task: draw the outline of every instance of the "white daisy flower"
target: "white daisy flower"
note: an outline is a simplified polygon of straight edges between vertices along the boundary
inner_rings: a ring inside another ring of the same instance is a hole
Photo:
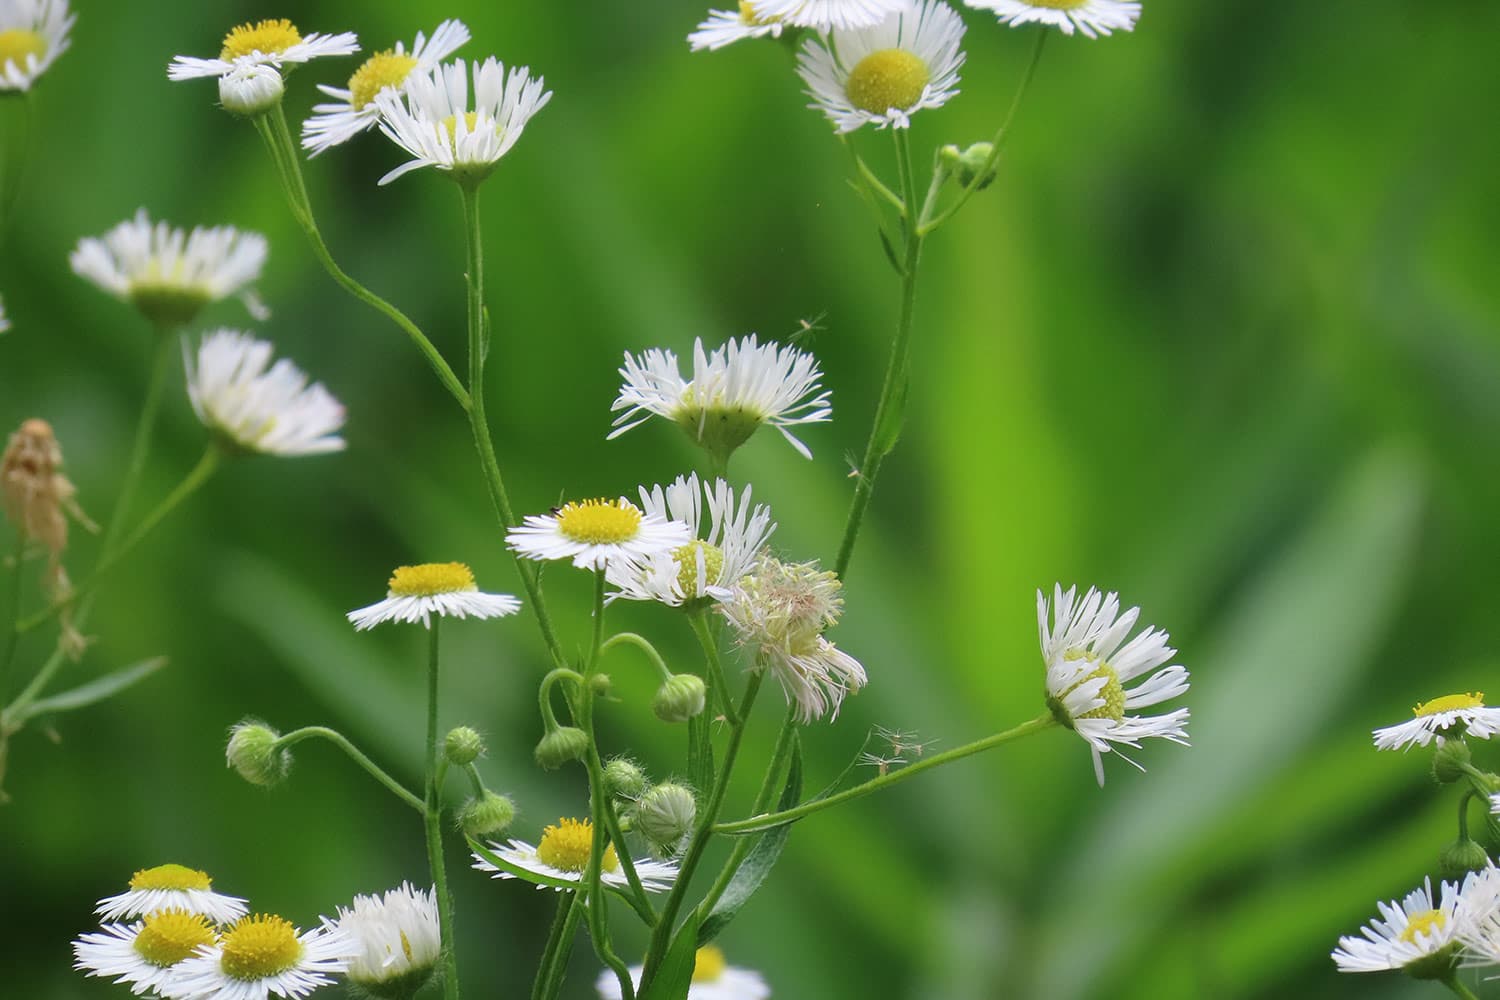
[[[100,899],[94,912],[104,921],[114,921],[142,916],[159,910],[176,909],[192,914],[202,914],[217,924],[228,923],[244,915],[247,911],[244,899],[219,894],[212,891],[212,879],[204,872],[176,864],[167,864],[135,872],[130,881],[128,892]]]
[[[728,966],[723,950],[712,944],[698,948],[695,958],[694,973],[686,996],[687,1000],[766,1000],[771,994],[769,986],[757,971]],[[612,970],[604,970],[597,979],[596,988],[602,1000],[621,1000],[623,995],[617,975]],[[633,966],[628,970],[637,989],[644,971],[643,966]]]
[[[620,411],[607,438],[612,439],[647,421],[654,414],[678,423],[699,445],[724,461],[763,424],[775,426],[804,457],[812,458],[810,450],[787,430],[790,426],[827,421],[831,418],[830,393],[820,389],[821,372],[813,355],[770,342],[761,345],[753,334],[705,354],[701,339],[695,339],[692,376],[683,380],[675,352],[652,348],[636,358],[627,353],[619,372],[625,382],[610,410]]]
[[[504,66],[492,57],[473,65],[474,108],[470,111],[468,90],[469,72],[462,60],[435,69],[429,74],[411,74],[406,82],[404,94],[388,87],[375,97],[382,132],[415,159],[387,173],[378,183],[384,185],[411,171],[428,165],[472,182],[487,176],[521,136],[528,121],[551,100],[552,92],[544,90],[544,78],[530,78],[528,67],[512,68],[507,77]]]
[[[344,973],[360,946],[342,931],[322,925],[303,934],[287,920],[277,915],[258,914],[242,918],[224,929],[217,943],[205,946],[178,966],[176,974],[161,987],[162,996],[176,1000],[266,1000],[271,994],[295,1000],[333,982],[332,973]]]
[[[479,592],[471,567],[460,562],[397,567],[389,580],[387,599],[370,606],[348,613],[347,617],[357,630],[366,630],[386,621],[420,622],[429,629],[431,614],[461,618],[489,619],[517,613],[521,606],[520,600],[510,595]]]
[[[252,65],[266,65],[282,70],[289,65],[305,63],[315,58],[348,55],[358,51],[358,40],[353,32],[331,35],[314,33],[304,37],[291,21],[283,18],[240,24],[225,35],[219,57],[210,59],[177,55],[168,68],[169,79],[176,81],[198,78],[224,76],[237,67]]]
[[[442,948],[439,913],[435,893],[417,890],[404,881],[401,886],[378,896],[355,895],[351,908],[339,907],[337,921],[324,920],[325,926],[338,931],[354,943],[346,974],[348,980],[377,996],[411,996],[430,978],[440,958]]]
[[[1184,694],[1188,689],[1188,671],[1178,664],[1158,669],[1175,655],[1167,633],[1151,627],[1121,646],[1140,616],[1138,607],[1120,614],[1118,594],[1103,595],[1092,587],[1080,602],[1073,587],[1066,592],[1055,586],[1053,606],[1038,590],[1037,605],[1042,655],[1046,668],[1047,704],[1059,722],[1078,733],[1092,748],[1097,781],[1104,785],[1103,754],[1112,750],[1137,768],[1145,770],[1118,750],[1118,744],[1139,749],[1142,738],[1157,737],[1186,746],[1188,710],[1183,708],[1161,716],[1126,716],[1127,709],[1151,706]],[[1139,677],[1147,678],[1131,690],[1124,686]]]
[[[318,89],[335,101],[313,106],[314,114],[303,123],[301,144],[313,157],[375,126],[380,120],[380,110],[375,101],[376,96],[388,90],[398,94],[404,92],[408,80],[415,76],[428,75],[445,59],[471,39],[469,30],[461,21],[450,19],[438,25],[430,39],[418,32],[409,52],[399,40],[394,48],[378,52],[368,58],[349,79],[347,89],[319,84]]]
[[[66,0],[0,0],[0,91],[29,90],[32,84],[70,45],[69,32],[75,20]]]
[[[746,485],[736,506],[734,491],[723,479],[700,485],[696,474],[677,478],[670,487],[640,488],[643,512],[688,525],[694,539],[676,550],[659,552],[639,561],[612,563],[608,569],[609,581],[620,589],[610,597],[661,602],[672,607],[706,599],[721,601],[731,597],[731,587],[752,568],[775,526],[767,506],[750,507],[751,487]],[[703,507],[705,500],[708,510],[707,535],[701,539]]]
[[[908,128],[912,113],[941,106],[958,93],[959,70],[966,58],[960,47],[966,27],[957,13],[940,0],[907,4],[874,27],[836,30],[826,37],[808,39],[800,53],[798,69],[814,102],[809,107],[823,112],[842,134],[864,126]]]
[[[188,324],[207,305],[238,293],[259,277],[269,251],[265,236],[227,226],[207,228],[195,227],[189,234],[164,222],[153,223],[141,208],[132,219],[120,223],[102,236],[82,238],[68,260],[74,272],[120,300],[130,303],[155,323],[169,328]],[[253,316],[265,311],[247,292],[246,304]]]
[[[1124,0],[963,0],[970,7],[994,12],[1001,23],[1017,26],[1032,23],[1055,27],[1070,35],[1077,31],[1090,39],[1110,34],[1115,30],[1132,31],[1140,15],[1141,3]]]
[[[529,515],[507,534],[507,546],[528,558],[539,561],[571,558],[575,567],[598,570],[620,560],[649,559],[658,553],[674,551],[693,540],[692,530],[683,522],[671,520],[659,513],[646,513],[622,497],[617,500],[599,499],[568,503],[549,515]]]
[[[1485,868],[1468,873],[1461,890],[1453,921],[1456,926],[1454,935],[1467,948],[1471,964],[1500,965],[1500,871],[1492,861],[1488,861]]]
[[[556,825],[546,826],[537,846],[514,838],[504,845],[493,841],[488,845],[495,857],[506,864],[504,868],[475,852],[472,867],[502,880],[521,879],[534,882],[540,888],[571,891],[582,881],[587,869],[592,847],[593,827],[591,821],[561,818]],[[670,888],[677,876],[677,865],[669,861],[634,860],[634,867],[644,889],[651,892],[661,892]],[[606,847],[601,864],[601,881],[603,885],[621,888],[630,884],[612,843]]]
[[[319,383],[308,385],[307,376],[291,362],[283,358],[270,365],[274,346],[237,330],[221,329],[208,334],[199,345],[196,366],[184,340],[184,357],[190,402],[201,423],[246,450],[282,456],[297,456],[340,451],[346,442],[336,434],[344,422],[344,407]]]
[[[711,10],[708,16],[687,39],[692,51],[717,50],[738,41],[769,36],[779,39],[785,26],[782,20],[760,16],[748,0],[740,0],[737,11]]]
[[[1349,973],[1403,970],[1420,973],[1435,971],[1439,974],[1455,966],[1458,950],[1457,935],[1461,927],[1460,894],[1457,884],[1441,882],[1441,904],[1434,905],[1429,878],[1424,880],[1424,885],[1408,894],[1399,906],[1395,901],[1376,903],[1381,916],[1360,929],[1362,937],[1342,936],[1332,955],[1339,971]],[[1466,888],[1474,884],[1472,873],[1464,882]]]
[[[874,26],[889,16],[911,6],[911,0],[749,0],[753,15],[763,21],[779,20],[793,26],[811,28],[825,32],[837,29],[850,29]]]
[[[212,945],[218,938],[213,921],[203,914],[174,909],[151,912],[145,918],[128,926],[116,923],[104,924],[101,933],[84,934],[73,943],[75,958],[74,968],[90,976],[113,977],[115,983],[129,985],[134,994],[158,994],[176,974],[180,964],[202,948]]]
[[[1468,736],[1480,739],[1488,739],[1500,731],[1500,708],[1485,707],[1483,692],[1452,694],[1417,704],[1413,709],[1414,718],[1403,723],[1373,731],[1374,745],[1379,749],[1393,749],[1427,745],[1435,738]]]

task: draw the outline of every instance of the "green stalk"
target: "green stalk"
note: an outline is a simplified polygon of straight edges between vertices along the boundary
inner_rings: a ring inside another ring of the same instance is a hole
[[[445,1000],[459,1000],[459,986],[452,900],[448,890],[444,860],[441,830],[441,792],[439,774],[439,760],[442,752],[438,734],[439,627],[441,615],[433,619],[430,627],[425,797],[424,812],[427,849],[438,904],[444,968],[443,985]]]
[[[130,505],[143,475],[173,353],[175,338],[169,331],[158,329],[155,333],[146,392],[137,425],[130,455],[113,510],[101,536],[100,553],[101,562],[109,558],[128,517]]]
[[[1451,972],[1446,976],[1439,980],[1455,994],[1465,1000],[1478,1000],[1477,995],[1470,990],[1457,979],[1456,973]]]
[[[15,651],[19,640],[19,634],[15,628],[22,602],[23,572],[23,559],[25,552],[25,538],[18,525],[12,556],[13,563],[7,592],[8,604],[5,619],[7,630],[3,651],[0,651],[0,704],[4,703],[9,690],[10,673]]]
[[[564,892],[559,894],[559,903],[538,969],[532,992],[532,1000],[540,1000],[547,995],[546,991],[553,978],[553,969],[557,963],[561,944],[572,913],[576,908],[577,893]],[[563,952],[562,964],[566,965],[566,953]],[[571,941],[572,935],[570,931],[567,935],[567,940]]]
[[[289,732],[279,737],[273,745],[274,750],[287,749],[307,739],[318,738],[328,741],[341,750],[402,802],[420,813],[426,813],[426,804],[385,771],[340,733],[330,728],[319,726],[308,726]]]
[[[727,677],[723,668],[717,641],[709,625],[706,611],[699,609],[688,614],[690,621],[704,651],[709,670],[710,684],[719,691],[726,721],[732,726],[738,727],[741,723],[741,716],[736,712],[728,686]],[[712,691],[710,691],[710,704],[712,704]]]

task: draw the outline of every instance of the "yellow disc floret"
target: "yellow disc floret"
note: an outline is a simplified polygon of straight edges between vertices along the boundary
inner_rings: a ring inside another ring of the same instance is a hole
[[[166,864],[135,872],[130,881],[129,886],[133,891],[152,890],[210,890],[213,881],[206,873],[177,864]]]
[[[706,945],[698,949],[695,958],[695,963],[692,979],[693,983],[711,983],[716,982],[722,977],[727,965],[725,955],[721,949],[713,945]]]
[[[908,109],[917,104],[930,80],[930,72],[925,62],[915,54],[903,49],[892,48],[874,52],[864,57],[849,73],[845,86],[847,97],[854,107],[875,115],[883,114],[891,109]]]
[[[145,917],[143,927],[137,934],[133,943],[134,950],[149,963],[163,968],[175,965],[191,955],[201,946],[212,944],[216,938],[212,925],[206,916],[177,909],[169,909],[151,913]]]
[[[678,583],[684,596],[690,597],[697,596],[698,576],[698,559],[701,552],[704,568],[704,579],[706,584],[713,585],[718,579],[724,568],[724,554],[718,547],[701,540],[695,540],[675,550],[673,557],[679,566]]]
[[[1453,694],[1417,704],[1413,709],[1414,717],[1424,717],[1450,711],[1475,709],[1484,707],[1484,696],[1483,692]]]
[[[450,143],[456,143],[458,134],[457,129],[457,116],[451,115],[443,119],[442,125]],[[467,132],[471,134],[476,130],[477,112],[470,111],[464,113],[465,124]]]
[[[642,512],[628,501],[600,499],[568,503],[557,512],[559,531],[570,540],[592,545],[618,544],[631,540],[637,535],[642,519]]]
[[[399,88],[417,64],[417,60],[409,54],[388,50],[372,55],[350,78],[348,88],[351,93],[351,104],[355,111],[362,110],[371,103],[380,92],[387,87]]]
[[[295,966],[302,958],[303,948],[296,928],[285,919],[275,915],[258,914],[242,918],[224,932],[221,942],[221,970],[229,977],[244,981],[255,981],[275,976]]]
[[[749,0],[740,0],[738,5],[740,22],[748,26],[758,26],[772,24],[781,19],[777,17],[766,17],[759,15]]]
[[[476,591],[477,586],[472,570],[467,565],[455,562],[398,567],[393,573],[388,583],[388,593],[390,597],[423,597],[450,593]]]
[[[234,28],[225,36],[220,56],[221,60],[231,60],[257,52],[266,55],[277,55],[302,42],[301,34],[289,19],[263,19],[258,22],[242,24]]]
[[[536,850],[538,859],[553,868],[566,872],[581,873],[587,870],[592,847],[593,829],[591,821],[561,818],[557,825],[549,825],[544,829],[542,839]],[[607,846],[601,864],[601,870],[614,873],[619,867],[617,854],[612,844]]]
[[[23,29],[0,30],[0,68],[12,63],[19,69],[25,69],[27,65],[27,56],[33,56],[39,61],[45,56],[47,49],[46,39],[37,32]]]
[[[1071,10],[1085,6],[1090,0],[1024,0],[1029,6],[1057,10]]]
[[[1442,931],[1446,926],[1446,917],[1441,911],[1434,909],[1420,912],[1409,917],[1407,926],[1399,936],[1402,941],[1414,944],[1416,936],[1420,934],[1431,937]]]
[[[1074,718],[1083,719],[1109,719],[1117,721],[1123,720],[1126,695],[1116,672],[1106,661],[1097,660],[1097,667],[1083,678],[1063,692],[1059,699],[1064,698],[1082,685],[1096,679],[1104,679],[1105,683],[1095,696],[1105,703],[1092,710],[1079,714]],[[1067,659],[1074,660],[1087,657],[1086,653],[1074,650],[1065,654]]]

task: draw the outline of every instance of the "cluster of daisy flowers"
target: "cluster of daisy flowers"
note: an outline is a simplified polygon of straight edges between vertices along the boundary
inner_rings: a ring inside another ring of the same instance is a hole
[[[96,912],[103,922],[99,931],[84,934],[73,943],[76,969],[130,987],[131,993],[177,1000],[263,1000],[271,995],[298,999],[344,975],[350,983],[375,991],[401,981],[415,992],[431,975],[440,954],[439,919],[434,895],[404,884],[382,896],[356,896],[352,905],[305,932],[278,914],[250,913],[244,899],[217,893],[208,874],[175,863],[135,872],[126,892],[100,900]]]
[[[1436,899],[1429,879],[1401,900],[1377,903],[1378,916],[1360,929],[1360,936],[1342,936],[1331,956],[1342,973],[1400,971],[1418,979],[1449,980],[1460,967],[1500,965],[1500,869],[1489,863],[1456,882],[1441,882]]]

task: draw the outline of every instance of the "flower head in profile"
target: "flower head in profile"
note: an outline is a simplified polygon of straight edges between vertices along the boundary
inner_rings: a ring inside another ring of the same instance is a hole
[[[74,272],[113,296],[134,306],[152,322],[163,328],[176,328],[191,322],[205,306],[240,292],[259,277],[269,251],[265,236],[228,227],[195,227],[190,233],[163,222],[152,223],[143,208],[132,219],[121,222],[101,237],[82,238],[68,260]],[[252,298],[245,298],[252,315],[263,315],[263,308]]]
[[[228,923],[247,913],[244,899],[219,894],[212,890],[212,879],[204,872],[176,864],[166,864],[135,872],[125,893],[100,899],[95,912],[102,920],[112,921],[143,916],[161,910],[174,909],[190,914],[201,914],[216,924]]]
[[[1483,692],[1451,694],[1417,704],[1413,709],[1413,718],[1405,722],[1372,731],[1374,745],[1379,749],[1394,749],[1428,745],[1434,739],[1468,736],[1479,739],[1488,739],[1500,731],[1500,708],[1485,706]]]
[[[556,825],[548,825],[536,846],[514,838],[505,844],[491,842],[489,846],[499,865],[479,854],[474,854],[474,869],[489,873],[496,879],[520,879],[533,882],[540,888],[552,888],[558,891],[573,890],[584,880],[590,861],[593,838],[593,824],[588,820],[561,818]],[[643,888],[652,892],[661,892],[670,888],[678,873],[675,862],[636,860],[634,866]],[[601,859],[600,878],[604,885],[620,888],[629,884],[613,844],[607,844]]]
[[[694,970],[686,998],[690,1000],[765,1000],[771,996],[770,988],[762,976],[756,971],[729,966],[724,952],[718,946],[710,944],[700,947],[696,953]],[[612,970],[604,970],[595,983],[601,1000],[621,1000],[623,994],[618,977]],[[637,989],[643,974],[643,966],[633,966],[629,971]]]
[[[346,89],[321,85],[317,88],[334,101],[314,106],[314,114],[303,123],[301,144],[314,156],[374,127],[380,120],[380,109],[375,100],[378,95],[388,91],[398,95],[405,92],[408,81],[414,77],[428,74],[470,39],[469,30],[461,21],[450,19],[439,24],[429,38],[419,31],[409,51],[399,40],[393,48],[372,54],[350,77]]]
[[[472,569],[461,562],[397,567],[389,581],[387,599],[370,606],[348,613],[347,617],[357,630],[366,630],[386,621],[419,622],[430,629],[430,616],[434,614],[447,617],[488,619],[517,613],[521,602],[512,595],[479,592]]]
[[[1001,23],[1016,26],[1034,23],[1057,28],[1070,36],[1076,31],[1089,38],[1109,35],[1115,30],[1132,31],[1140,15],[1141,4],[1132,0],[963,0],[970,7],[994,12]]]
[[[1441,882],[1441,900],[1435,905],[1429,879],[1399,902],[1377,902],[1379,916],[1360,929],[1361,937],[1343,936],[1331,956],[1341,972],[1351,973],[1401,970],[1419,978],[1441,978],[1456,966],[1459,948],[1458,936],[1470,910],[1461,904],[1463,895],[1479,884],[1477,873],[1472,873],[1465,880],[1463,894],[1455,883]]]
[[[612,439],[658,415],[674,422],[715,458],[723,462],[763,424],[774,426],[806,458],[812,452],[787,429],[792,426],[827,421],[831,418],[830,394],[820,388],[821,372],[813,355],[773,343],[760,344],[753,334],[706,353],[700,338],[694,341],[692,377],[683,379],[675,352],[652,348],[637,358],[627,353],[619,373],[625,381],[611,411],[618,412],[608,439]]]
[[[161,994],[171,1000],[266,1000],[271,994],[295,1000],[334,982],[332,974],[343,973],[360,948],[344,931],[324,925],[304,933],[279,915],[257,914],[243,917],[223,929],[217,942],[204,946],[178,966],[175,974],[161,987]]]
[[[336,433],[344,424],[344,408],[320,383],[308,384],[307,376],[290,361],[282,358],[272,364],[273,345],[236,330],[220,329],[205,336],[194,359],[183,346],[190,402],[201,423],[238,449],[282,456],[301,456],[342,450],[346,443]]]
[[[1118,749],[1121,745],[1139,749],[1141,739],[1153,736],[1186,746],[1189,711],[1185,707],[1160,716],[1127,715],[1127,710],[1155,705],[1183,694],[1188,690],[1188,671],[1180,665],[1164,666],[1177,652],[1167,645],[1168,633],[1150,627],[1128,642],[1124,642],[1139,618],[1138,607],[1121,614],[1118,594],[1103,595],[1092,587],[1080,601],[1074,587],[1065,592],[1056,586],[1052,603],[1038,590],[1037,606],[1042,655],[1046,668],[1047,703],[1057,721],[1082,737],[1092,748],[1097,782],[1104,783],[1102,754],[1112,751],[1139,768]],[[1146,678],[1131,689],[1125,687],[1139,678]]]
[[[411,997],[431,978],[441,955],[440,921],[435,891],[423,892],[404,882],[400,886],[381,895],[356,895],[350,908],[339,907],[337,920],[324,919],[325,927],[339,932],[353,943],[346,973],[348,981],[377,997]]]
[[[958,93],[959,71],[965,57],[960,48],[965,26],[957,13],[940,0],[923,0],[905,5],[873,27],[836,30],[826,37],[809,38],[800,53],[798,69],[814,102],[809,107],[823,112],[841,134],[866,126],[909,128],[911,115],[920,110],[940,107]]]
[[[0,0],[0,91],[26,91],[70,45],[69,32],[75,20],[66,0]]]
[[[148,913],[143,920],[127,925],[116,923],[105,924],[100,932],[85,934],[73,942],[75,960],[74,967],[90,976],[113,977],[115,983],[131,986],[132,993],[158,995],[178,974],[181,964],[199,950],[216,943],[218,936],[214,921],[202,914],[178,909],[162,909]]]
[[[779,18],[761,16],[748,0],[740,0],[737,10],[711,10],[708,16],[687,39],[692,51],[717,50],[738,41],[769,36],[779,39],[786,24]]]
[[[749,7],[752,14],[761,20],[780,21],[792,26],[815,29],[822,32],[870,27],[881,23],[885,18],[910,6],[913,0],[751,0],[741,4],[741,8]]]
[[[540,561],[568,558],[579,568],[598,570],[618,561],[650,559],[658,553],[674,551],[692,541],[693,536],[688,524],[668,519],[663,513],[647,513],[622,497],[617,500],[599,499],[569,502],[547,515],[529,515],[507,534],[507,545],[524,557]]]
[[[504,66],[492,57],[473,65],[473,108],[469,99],[469,69],[461,59],[427,73],[413,73],[407,78],[404,93],[387,87],[375,97],[382,132],[414,158],[384,175],[379,182],[384,185],[413,170],[429,165],[468,184],[485,178],[516,143],[530,119],[548,103],[553,93],[544,89],[543,78],[530,78],[528,67],[512,68],[507,76]]]
[[[641,487],[642,510],[647,514],[686,524],[692,531],[692,540],[675,550],[660,551],[640,560],[610,564],[609,581],[619,589],[612,597],[659,602],[677,607],[706,599],[722,601],[731,596],[731,588],[754,564],[775,526],[765,505],[751,506],[751,487],[746,486],[737,502],[732,488],[723,479],[701,485],[695,473],[664,486]]]
[[[235,69],[250,66],[269,66],[279,71],[321,57],[348,55],[358,51],[358,40],[353,32],[345,32],[333,35],[315,33],[304,36],[289,19],[263,19],[239,25],[225,35],[218,58],[205,58],[178,55],[168,67],[168,78],[174,81],[208,77],[223,77]]]

